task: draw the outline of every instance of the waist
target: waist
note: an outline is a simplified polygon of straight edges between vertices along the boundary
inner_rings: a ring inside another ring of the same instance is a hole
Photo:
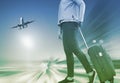
[[[61,25],[63,23],[79,23],[81,21],[74,19],[61,19],[60,21],[59,19],[58,25]]]
[[[79,28],[79,26],[77,22],[63,22],[60,24],[60,28],[61,27],[63,31],[65,31],[69,32],[71,29],[73,31]]]

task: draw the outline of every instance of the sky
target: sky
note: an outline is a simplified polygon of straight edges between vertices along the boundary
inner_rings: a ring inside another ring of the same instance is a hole
[[[17,61],[30,60],[38,61],[46,59],[55,58],[65,58],[65,55],[63,50],[62,41],[58,39],[58,28],[57,24],[58,8],[60,0],[8,0],[0,0],[0,60],[2,61],[6,60],[10,61],[13,60]],[[115,0],[85,0],[86,6],[85,18],[84,21],[82,29],[83,31],[89,46],[92,45],[92,40],[97,40],[97,43],[100,39],[101,40],[103,41],[103,45],[112,58],[113,59],[120,59],[120,51],[119,53],[120,47],[119,43],[120,37],[119,39],[120,33],[120,24],[119,26],[120,20],[120,9],[119,5],[120,1],[119,0],[113,1]],[[25,21],[33,20],[35,21],[26,28],[22,30],[15,29],[11,29],[11,28],[19,23],[19,17],[23,17]],[[83,42],[81,38],[80,44],[83,51],[86,50]]]

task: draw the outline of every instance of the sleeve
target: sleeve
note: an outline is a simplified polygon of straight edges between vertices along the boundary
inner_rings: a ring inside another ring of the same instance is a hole
[[[80,6],[79,18],[82,23],[84,19],[85,9],[85,2],[82,0],[72,0]]]

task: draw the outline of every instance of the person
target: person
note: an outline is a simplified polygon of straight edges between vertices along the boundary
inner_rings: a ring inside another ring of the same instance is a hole
[[[81,34],[79,32],[79,26],[80,28],[82,24],[84,19],[85,7],[85,2],[82,0],[61,0],[59,5],[58,18],[58,26],[60,26],[60,31],[59,38],[62,38],[64,49],[65,55],[66,53],[67,69],[67,74],[66,78],[61,81],[57,82],[59,83],[63,83],[74,82],[74,59],[73,54],[75,54],[79,60],[81,62],[87,73],[89,78],[89,83],[93,83],[95,75],[95,71],[94,70],[89,63],[85,55],[81,50],[80,48],[78,39],[80,35],[77,34]]]

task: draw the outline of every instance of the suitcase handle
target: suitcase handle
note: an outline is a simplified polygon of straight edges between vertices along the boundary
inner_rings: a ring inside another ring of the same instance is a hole
[[[79,26],[79,31],[81,35],[85,45],[87,49],[89,48],[85,38],[80,27]]]

